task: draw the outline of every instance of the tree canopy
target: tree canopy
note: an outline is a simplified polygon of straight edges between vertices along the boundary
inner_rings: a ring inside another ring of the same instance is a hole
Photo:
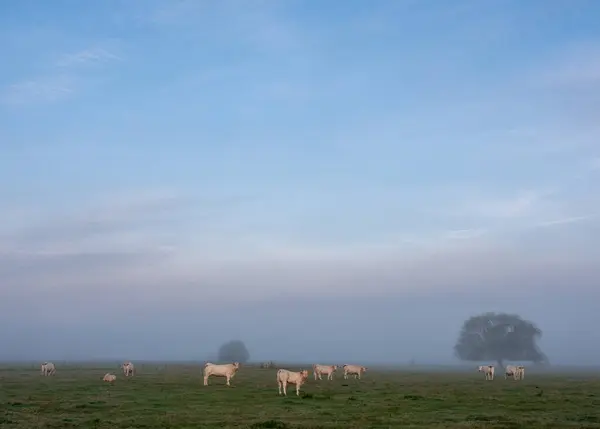
[[[536,340],[542,336],[542,331],[532,322],[522,319],[519,315],[489,312],[470,318],[464,322],[457,342],[454,348],[456,356],[465,361],[477,361],[492,360],[497,361],[501,367],[504,360],[521,361],[529,361],[537,363],[547,362],[546,356],[537,347]]]
[[[219,361],[246,363],[250,357],[249,353],[245,345],[242,341],[238,340],[233,340],[226,343],[221,346],[218,353],[218,357]]]

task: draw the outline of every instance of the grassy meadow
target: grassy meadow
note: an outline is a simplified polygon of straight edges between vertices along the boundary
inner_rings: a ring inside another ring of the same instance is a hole
[[[278,396],[274,369],[261,369],[249,366],[241,368],[228,389],[221,378],[211,378],[209,387],[202,386],[201,365],[149,364],[136,365],[138,373],[134,378],[124,379],[117,365],[97,365],[63,366],[58,363],[56,376],[42,377],[37,366],[0,366],[0,428],[99,428],[109,429],[140,428],[299,428],[467,428],[544,429],[600,428],[600,376],[596,374],[527,374],[524,381],[517,382],[497,376],[494,381],[486,382],[482,374],[474,373],[415,372],[370,369],[362,380],[344,380],[338,372],[334,381],[314,381],[312,374],[300,397],[295,396],[295,387],[289,385],[287,398]],[[113,386],[100,380],[109,371],[119,377]]]

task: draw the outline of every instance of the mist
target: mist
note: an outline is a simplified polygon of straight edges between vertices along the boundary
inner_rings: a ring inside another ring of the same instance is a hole
[[[249,349],[252,361],[335,362],[363,362],[371,364],[405,364],[412,360],[420,364],[459,364],[453,353],[453,348],[464,320],[473,315],[487,311],[516,313],[538,325],[545,332],[539,344],[554,365],[592,365],[600,360],[600,336],[595,328],[594,311],[594,296],[534,293],[521,295],[515,300],[510,295],[483,293],[415,293],[383,297],[325,298],[305,298],[266,300],[250,303],[228,303],[216,301],[201,309],[179,305],[175,312],[163,306],[148,307],[126,315],[89,319],[77,324],[67,323],[41,324],[32,317],[30,323],[19,321],[19,329],[2,331],[0,339],[4,345],[0,358],[5,361],[54,359],[71,361],[132,359],[164,361],[177,360],[204,360],[214,355],[221,344],[231,339],[241,339]],[[4,326],[17,326],[5,314],[2,321]]]

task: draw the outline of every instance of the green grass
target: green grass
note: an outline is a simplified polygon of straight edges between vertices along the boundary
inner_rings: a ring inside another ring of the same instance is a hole
[[[202,386],[200,365],[147,365],[138,365],[138,376],[126,380],[118,370],[118,366],[58,367],[54,377],[41,377],[37,368],[0,368],[0,428],[103,428],[107,429],[136,428],[358,428],[483,428],[527,429],[544,428],[600,428],[600,378],[563,375],[527,374],[525,381],[517,382],[500,378],[487,383],[479,373],[413,373],[370,370],[362,380],[345,380],[338,374],[333,382],[308,380],[301,397],[296,397],[294,388],[289,389],[287,398],[278,396],[274,370],[242,366],[230,388],[224,387],[224,379],[212,378],[210,387]],[[108,370],[118,375],[116,383],[110,386],[100,380]]]

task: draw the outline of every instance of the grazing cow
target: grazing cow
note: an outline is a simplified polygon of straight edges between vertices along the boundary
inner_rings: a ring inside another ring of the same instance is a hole
[[[343,366],[344,372],[344,379],[348,379],[348,375],[354,375],[356,380],[356,378],[361,379],[361,374],[366,372],[367,368],[367,367],[355,365],[345,365]]]
[[[129,375],[133,376],[135,371],[135,368],[132,362],[128,361],[128,362],[123,363],[121,367],[125,376],[126,377],[131,376]]]
[[[306,381],[309,375],[308,370],[302,370],[299,372],[294,372],[284,369],[279,369],[277,372],[277,379],[278,385],[279,395],[283,394],[283,395],[287,396],[287,384],[296,384],[296,393],[299,397],[300,388]]]
[[[104,383],[105,382],[108,382],[113,383],[116,379],[116,375],[108,373],[106,373],[103,378]]]
[[[44,376],[54,375],[56,371],[55,365],[51,362],[44,362],[41,366],[41,374]]]
[[[267,361],[269,362],[265,362],[261,363],[260,367],[264,369],[272,368],[274,365],[273,361]]]
[[[507,379],[509,377],[513,377],[514,380],[518,379],[517,378],[518,370],[518,366],[511,365],[507,365],[505,369],[505,379]]]
[[[327,375],[327,380],[333,380],[333,376],[334,372],[338,369],[337,365],[324,365],[314,364],[313,367],[313,371],[315,380],[320,379],[318,380],[322,380],[322,375]]]
[[[211,376],[226,377],[226,386],[231,386],[230,381],[235,375],[240,366],[238,362],[231,364],[216,365],[209,362],[206,362],[204,369],[204,385],[207,386],[209,377]]]
[[[478,368],[478,372],[483,372],[486,380],[492,380],[494,379],[495,367],[492,365],[489,365],[485,366],[479,366]]]

